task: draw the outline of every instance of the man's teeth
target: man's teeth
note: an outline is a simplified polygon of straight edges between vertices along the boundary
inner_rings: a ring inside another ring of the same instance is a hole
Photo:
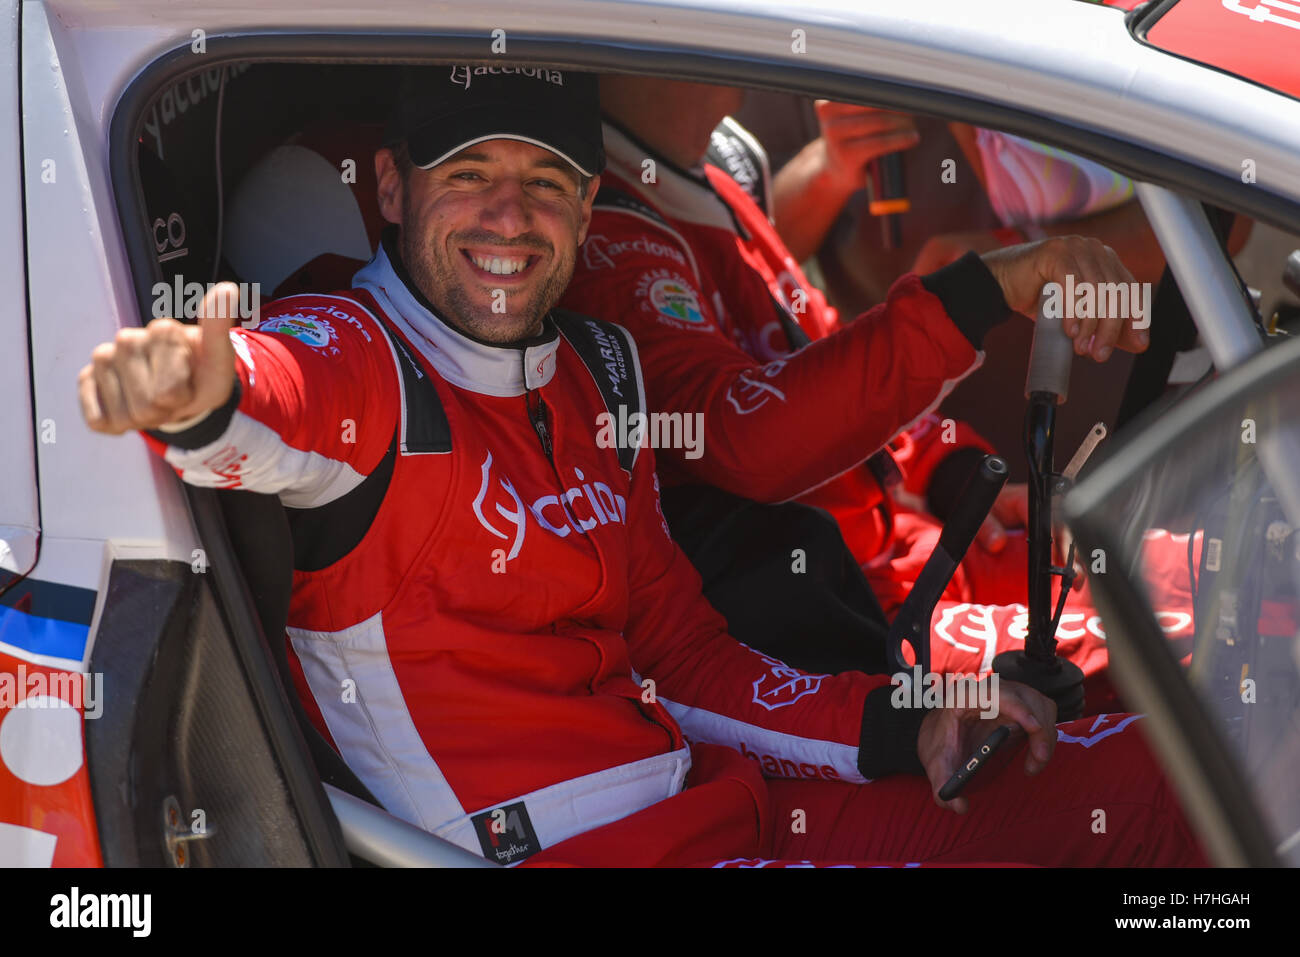
[[[479,256],[471,254],[471,258],[475,265],[481,269],[498,275],[510,275],[521,271],[527,267],[528,262],[527,258],[521,259]]]

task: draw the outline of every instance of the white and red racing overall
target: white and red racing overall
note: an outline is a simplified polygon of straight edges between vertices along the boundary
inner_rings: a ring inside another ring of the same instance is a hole
[[[287,639],[297,690],[317,726],[389,812],[501,864],[687,864],[774,858],[906,862],[1021,861],[1046,864],[1192,864],[1204,860],[1129,715],[1062,726],[1056,756],[1044,773],[1030,781],[1016,768],[988,776],[964,819],[936,807],[914,754],[921,711],[891,707],[888,678],[857,673],[810,676],[757,653],[731,638],[662,520],[651,450],[597,445],[596,424],[612,403],[642,401],[636,347],[620,327],[557,311],[536,341],[512,348],[472,342],[436,317],[391,255],[391,237],[345,293],[297,296],[264,306],[257,331],[233,330],[238,382],[230,403],[181,431],[150,431],[146,439],[189,484],[277,493],[294,531],[295,569]],[[1090,814],[1108,808],[1107,833],[1093,834]],[[795,808],[806,814],[806,828],[790,828]]]

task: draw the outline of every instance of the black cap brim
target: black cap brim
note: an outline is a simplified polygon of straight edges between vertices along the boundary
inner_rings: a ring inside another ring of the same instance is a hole
[[[405,139],[412,163],[423,170],[432,168],[474,144],[496,139],[508,139],[532,144],[556,154],[584,176],[595,176],[605,167],[595,76],[543,68],[483,67],[455,65],[448,76],[442,67],[408,72],[389,131],[388,142]]]

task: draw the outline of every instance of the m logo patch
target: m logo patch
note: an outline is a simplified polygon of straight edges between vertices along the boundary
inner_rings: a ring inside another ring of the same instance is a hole
[[[483,812],[470,818],[486,859],[504,865],[518,862],[541,850],[541,846],[522,801],[514,804]]]

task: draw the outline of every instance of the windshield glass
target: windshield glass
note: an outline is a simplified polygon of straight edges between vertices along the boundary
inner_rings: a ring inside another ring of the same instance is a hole
[[[1120,555],[1106,555],[1110,572],[1121,571],[1142,593],[1163,634],[1163,639],[1237,762],[1282,862],[1300,866],[1300,526],[1290,487],[1300,483],[1300,427],[1294,414],[1300,403],[1300,341],[1279,347],[1291,359],[1247,383],[1161,437],[1136,444],[1124,468],[1125,478],[1097,504],[1087,523],[1105,533]],[[1105,588],[1104,576],[1097,576],[1093,586]]]

